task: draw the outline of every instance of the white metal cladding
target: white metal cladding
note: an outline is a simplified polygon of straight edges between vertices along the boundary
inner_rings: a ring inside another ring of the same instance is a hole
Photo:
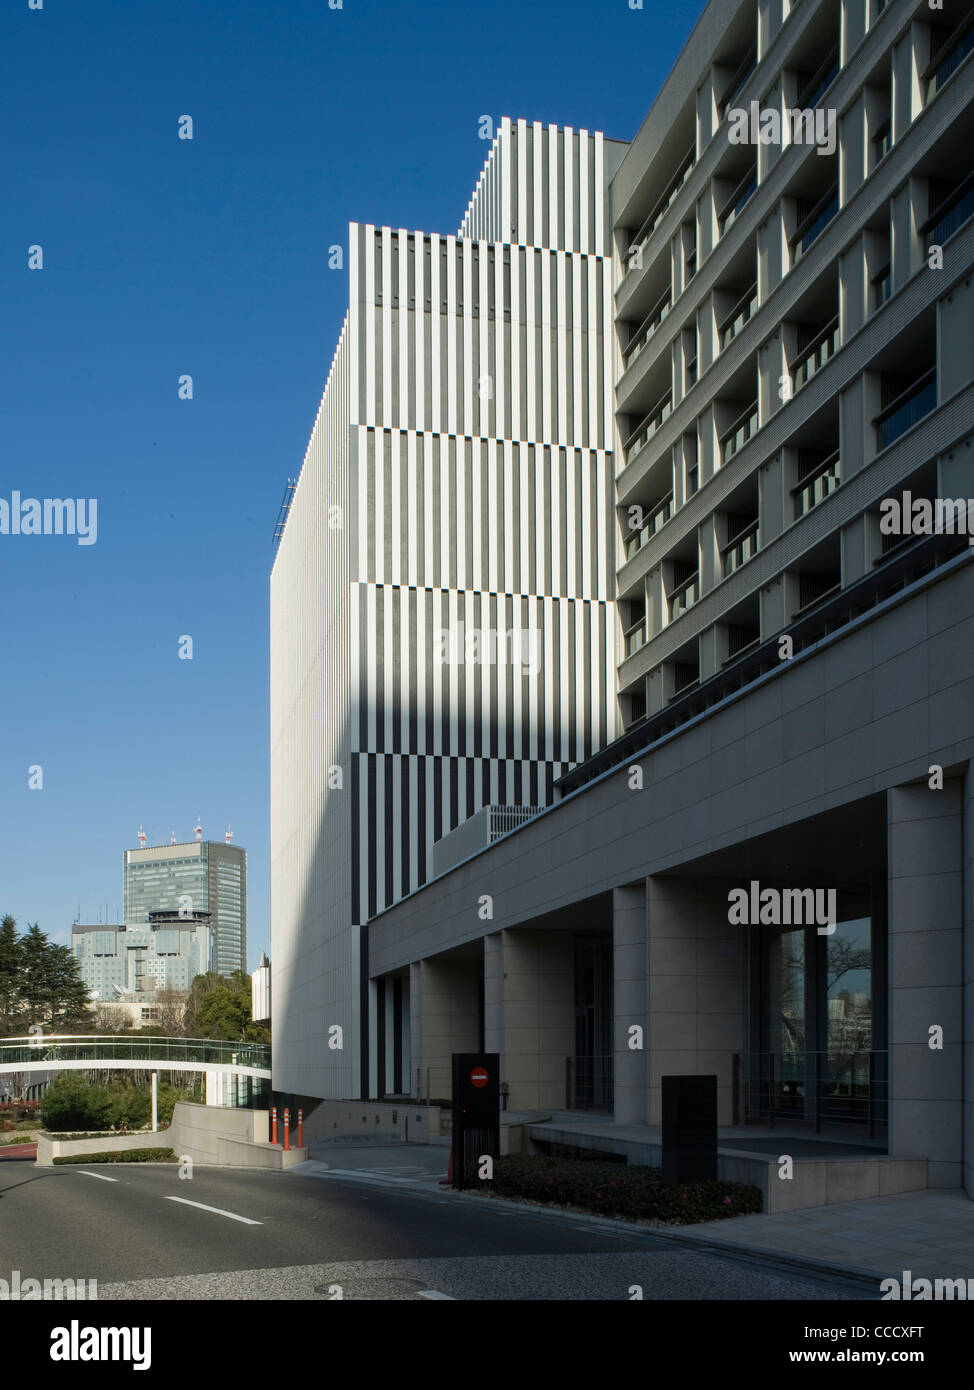
[[[323,1076],[334,1094],[354,1094],[359,1084],[358,932],[351,911],[352,826],[348,810],[351,730],[357,711],[356,652],[350,618],[347,532],[349,504],[349,321],[345,321],[272,572],[270,638],[272,992],[275,1034],[275,1087],[303,1094],[320,1094]],[[342,1027],[342,1049],[328,1048],[328,1025]],[[343,769],[342,788],[328,793],[329,768]]]
[[[601,136],[503,122],[464,221],[479,239],[350,224],[348,315],[272,573],[272,933],[275,1087],[308,1095],[359,1095],[362,923],[431,876],[433,842],[486,804],[546,804],[556,777],[615,737],[611,405],[606,393],[611,345],[610,265],[595,245],[603,204]],[[522,242],[491,240],[513,208]],[[329,1050],[326,1032],[335,1022],[343,1027],[343,1050]],[[342,506],[342,529],[329,528],[328,506]],[[534,243],[551,233],[555,248]]]
[[[503,117],[458,234],[464,237],[584,253],[611,254],[604,241],[606,233],[604,161],[604,141],[602,133]]]

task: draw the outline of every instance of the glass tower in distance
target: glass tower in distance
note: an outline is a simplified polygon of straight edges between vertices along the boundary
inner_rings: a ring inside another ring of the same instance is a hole
[[[161,910],[184,911],[189,918],[195,911],[209,911],[212,934],[212,968],[224,975],[246,968],[246,851],[241,847],[217,842],[196,841],[185,843],[125,850],[123,858],[124,921],[129,928],[149,924],[149,912]]]

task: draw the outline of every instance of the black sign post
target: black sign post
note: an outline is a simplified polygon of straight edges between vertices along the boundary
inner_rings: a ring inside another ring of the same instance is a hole
[[[662,1076],[662,1172],[665,1183],[717,1179],[717,1075]]]
[[[453,1055],[452,1113],[453,1117],[452,1152],[453,1187],[458,1188],[475,1186],[481,1158],[487,1154],[495,1160],[499,1157],[499,1120],[500,1100],[499,1077],[499,1053],[464,1053]]]

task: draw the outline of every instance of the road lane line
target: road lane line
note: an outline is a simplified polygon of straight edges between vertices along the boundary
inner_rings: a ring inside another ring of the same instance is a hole
[[[83,1175],[92,1177],[101,1180],[111,1182],[116,1182],[120,1181],[119,1179],[96,1173],[86,1170],[81,1170],[77,1170]]]
[[[458,1301],[451,1296],[435,1290],[426,1290],[418,1292],[418,1297],[429,1300],[444,1301]]]
[[[165,1199],[223,1216],[245,1224],[254,1225],[261,1225],[265,1223],[219,1208],[179,1197],[167,1196]]]

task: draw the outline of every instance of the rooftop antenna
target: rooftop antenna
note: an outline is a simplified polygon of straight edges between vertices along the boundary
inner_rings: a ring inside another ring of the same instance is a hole
[[[197,842],[202,842],[202,829],[200,816],[198,815],[197,823],[195,829],[195,837]]]
[[[225,840],[226,844],[230,844],[233,838],[233,833],[230,826],[230,823],[228,822],[226,835],[225,836]]]
[[[143,850],[146,846],[146,835],[140,822],[138,833],[139,846]]]
[[[171,831],[171,838],[170,845],[176,845],[176,840],[174,828]]]

